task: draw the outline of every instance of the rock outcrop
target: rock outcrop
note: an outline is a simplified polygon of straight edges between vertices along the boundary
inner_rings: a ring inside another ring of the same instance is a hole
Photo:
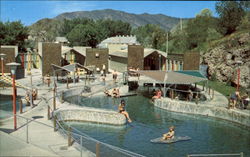
[[[243,34],[233,37],[229,39],[223,43],[207,52],[202,55],[204,62],[208,64],[208,74],[210,77],[214,77],[220,81],[224,82],[233,83],[237,84],[237,70],[239,67],[240,71],[240,85],[246,88],[250,88],[250,33],[243,33]],[[242,64],[237,64],[237,61],[242,61]]]

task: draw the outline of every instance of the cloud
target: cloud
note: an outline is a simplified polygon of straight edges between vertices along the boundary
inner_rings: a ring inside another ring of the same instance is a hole
[[[48,1],[46,2],[50,2],[51,11],[50,13],[54,16],[58,15],[62,13],[69,12],[80,11],[93,9],[93,8],[97,6],[94,4],[89,3],[91,2],[81,1]]]

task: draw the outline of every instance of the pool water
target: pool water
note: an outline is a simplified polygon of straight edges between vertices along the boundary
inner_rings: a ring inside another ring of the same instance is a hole
[[[0,119],[2,119],[6,118],[11,117],[11,116],[13,112],[13,106],[12,95],[0,95]],[[19,110],[19,101],[16,101],[17,106],[16,107],[17,113]],[[21,98],[17,96],[17,100],[18,100]]]
[[[139,95],[125,98],[127,106],[126,109],[130,115],[130,116],[133,121],[132,123],[123,127],[108,126],[103,124],[92,124],[77,122],[67,122],[67,123],[81,132],[85,133],[100,141],[120,147],[146,156],[155,157],[167,156],[172,157],[177,157],[186,156],[187,154],[226,153],[238,153],[243,152],[245,156],[250,156],[250,133],[248,129],[230,122],[213,118],[202,116],[182,114],[170,112],[154,107],[152,103],[150,103],[148,98]],[[96,96],[89,98],[81,98],[73,97],[67,100],[74,103],[79,102],[79,105],[96,107],[101,108],[106,108],[116,110],[120,100],[101,96]],[[167,132],[170,125],[176,126],[175,132],[176,136],[188,136],[192,138],[190,141],[185,141],[168,144],[155,144],[150,142],[150,140],[158,137]]]

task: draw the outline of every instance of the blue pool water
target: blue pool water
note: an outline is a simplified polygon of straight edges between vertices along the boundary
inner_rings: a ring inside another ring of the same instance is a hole
[[[13,106],[12,95],[0,95],[0,119],[2,119],[6,118],[11,117],[11,116],[13,112]],[[19,101],[17,101],[17,105],[16,107],[18,113],[19,110]],[[21,99],[19,98],[21,97],[17,97],[17,100]]]
[[[133,122],[132,124],[121,127],[110,126],[102,124],[92,124],[77,122],[67,122],[67,123],[81,132],[85,133],[100,141],[120,147],[146,156],[155,157],[167,156],[172,157],[178,157],[185,156],[188,154],[213,153],[235,153],[244,152],[244,156],[250,156],[250,132],[245,128],[223,120],[201,116],[182,114],[170,112],[163,110],[153,106],[148,99],[139,95],[125,98],[127,105],[127,109]],[[96,96],[89,98],[83,98],[72,97],[67,100],[73,103],[79,102],[79,105],[111,109],[116,111],[120,100],[101,96]],[[176,126],[176,135],[181,136],[188,136],[192,138],[190,141],[186,141],[169,144],[154,144],[150,142],[151,139],[156,138],[168,131],[168,127],[172,125]]]

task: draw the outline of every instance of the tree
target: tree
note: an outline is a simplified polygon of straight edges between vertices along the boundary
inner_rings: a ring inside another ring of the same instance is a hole
[[[126,22],[122,22],[121,20],[115,21],[109,19],[105,20],[100,20],[96,21],[97,27],[102,30],[102,33],[103,31],[106,37],[104,38],[116,36],[119,35],[130,35],[131,31],[132,28],[131,28],[130,24]]]
[[[195,17],[197,18],[191,19],[187,22],[187,26],[185,30],[187,34],[186,38],[188,47],[190,50],[199,46],[203,44],[202,43],[206,42],[208,37],[208,33],[211,33],[211,29],[213,29],[213,31],[216,31],[217,20],[213,17],[212,16],[212,12],[208,9],[203,9],[200,14],[199,14]]]
[[[8,22],[4,23],[0,21],[0,45],[17,45],[19,49],[23,49],[25,44],[25,39],[29,38],[28,37],[28,28],[22,25],[21,21]]]
[[[244,15],[245,13],[242,4],[238,1],[220,1],[216,3],[216,11],[218,14],[220,18],[219,19],[219,25],[221,28],[222,33],[226,35],[229,34],[230,34],[236,31],[236,27],[240,24],[241,19]]]
[[[242,19],[240,24],[237,28],[237,30],[248,30],[249,32],[250,28],[250,12],[248,12]]]
[[[79,24],[73,28],[67,35],[67,37],[72,47],[73,46],[87,46],[96,47],[99,41],[98,38],[98,32],[94,26],[90,24],[82,25],[84,24]]]
[[[164,49],[165,51],[165,47],[163,45],[165,44],[166,40],[166,34],[165,30],[161,29],[159,26],[152,24],[147,24],[147,25],[136,28],[132,31],[132,35],[133,34],[137,36],[137,39],[143,46],[148,47],[154,48],[157,49]]]

